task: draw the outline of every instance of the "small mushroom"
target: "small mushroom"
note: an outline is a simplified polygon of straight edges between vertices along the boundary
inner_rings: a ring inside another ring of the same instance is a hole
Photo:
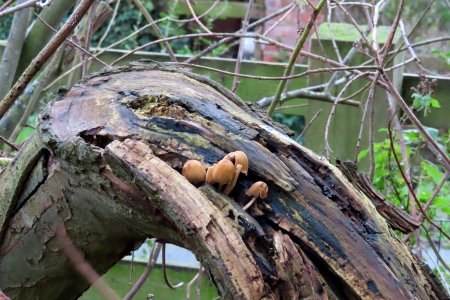
[[[228,185],[224,191],[224,192],[227,196],[232,191],[235,186],[240,173],[242,173],[246,175],[248,174],[248,165],[249,167],[247,155],[242,151],[236,151],[228,154],[223,159],[227,159],[234,163],[235,167],[235,172],[234,176],[233,181],[230,185]]]
[[[257,181],[259,182],[256,182],[247,190],[246,195],[252,197],[252,198],[243,208],[244,211],[248,209],[256,200],[258,197],[262,199],[263,199],[267,198],[268,194],[268,187],[266,183],[262,181]]]
[[[194,160],[188,160],[184,165],[182,169],[182,175],[192,184],[197,186],[200,185],[205,182],[206,173],[206,169],[204,165],[200,161]]]
[[[212,185],[217,182],[215,182],[213,177],[213,173],[214,169],[217,164],[214,164],[214,165],[208,168],[206,175],[206,183],[210,184],[211,185]]]
[[[223,186],[232,183],[235,171],[235,168],[232,162],[228,160],[224,159],[223,159],[217,163],[213,169],[212,174],[212,176],[214,183],[219,183],[219,191],[221,191]]]

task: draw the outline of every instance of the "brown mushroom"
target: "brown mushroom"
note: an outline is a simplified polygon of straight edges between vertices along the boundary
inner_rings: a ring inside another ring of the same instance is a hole
[[[217,182],[215,182],[213,177],[213,173],[214,169],[217,164],[214,164],[214,165],[208,168],[206,175],[206,183],[213,185],[213,184]]]
[[[246,194],[247,196],[251,196],[252,198],[243,208],[244,211],[248,209],[256,200],[258,197],[262,199],[263,199],[267,198],[268,194],[268,187],[266,183],[262,181],[257,181],[259,182],[255,182],[247,191]]]
[[[227,196],[232,191],[235,186],[240,173],[244,173],[246,176],[248,173],[248,165],[249,167],[247,155],[242,151],[236,151],[228,154],[223,159],[227,159],[234,163],[235,167],[235,172],[233,180],[233,182],[227,186],[224,192]]]
[[[212,176],[213,180],[215,183],[219,183],[219,191],[221,191],[223,186],[232,183],[234,177],[235,169],[235,168],[232,162],[228,160],[224,159],[223,159],[216,164],[212,172]]]
[[[200,185],[205,182],[206,173],[206,169],[204,165],[200,161],[194,160],[188,160],[184,165],[182,169],[182,174],[191,184],[196,185]]]

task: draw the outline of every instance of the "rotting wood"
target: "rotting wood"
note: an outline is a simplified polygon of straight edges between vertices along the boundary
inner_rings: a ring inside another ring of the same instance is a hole
[[[34,140],[49,155],[43,166],[49,171],[44,182],[26,179],[16,167],[37,159],[30,155],[33,143],[23,147],[17,159],[0,176],[0,195],[4,195],[1,215],[5,218],[4,235],[0,249],[0,289],[13,298],[73,299],[88,287],[84,280],[72,280],[76,275],[69,261],[63,257],[54,236],[54,226],[65,226],[68,235],[99,273],[104,272],[124,254],[141,243],[145,237],[154,237],[192,250],[203,264],[224,299],[441,299],[445,294],[436,281],[399,240],[369,198],[328,161],[293,141],[280,126],[275,124],[256,108],[248,106],[218,84],[183,70],[157,65],[136,64],[131,66],[108,70],[88,77],[51,105],[42,116]],[[197,189],[180,175],[182,165],[189,159],[199,159],[209,167],[228,153],[237,150],[246,151],[250,163],[249,176],[241,176],[229,198],[207,184]],[[244,193],[252,183],[261,180],[269,185],[269,197],[255,202],[246,213],[240,208],[250,200]],[[18,212],[12,213],[26,187],[34,184],[36,188],[27,196]],[[45,272],[52,265],[52,272]],[[7,177],[14,178],[10,184]]]

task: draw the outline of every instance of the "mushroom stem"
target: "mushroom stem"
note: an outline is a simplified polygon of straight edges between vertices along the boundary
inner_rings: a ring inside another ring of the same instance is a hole
[[[239,163],[236,167],[235,174],[233,180],[233,182],[226,187],[224,191],[225,195],[229,195],[231,191],[232,191],[235,186],[240,173],[242,169],[242,165],[240,164]]]
[[[258,197],[256,196],[254,196],[242,209],[245,211],[255,202]]]
[[[218,191],[221,192],[224,185],[225,184],[219,183]]]

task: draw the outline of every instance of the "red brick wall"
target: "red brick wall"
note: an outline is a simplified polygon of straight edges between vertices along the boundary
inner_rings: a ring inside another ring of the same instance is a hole
[[[298,35],[298,29],[305,27],[310,18],[312,10],[309,6],[300,10],[296,7],[289,13],[290,14],[266,35],[273,39],[292,47],[295,45]],[[271,45],[263,45],[263,61],[276,62],[282,60],[287,60],[288,54],[280,50],[279,47]],[[268,15],[293,2],[291,0],[265,0],[266,15]],[[264,32],[280,19],[281,16],[265,23]],[[323,18],[321,15],[317,20],[317,24],[319,24]],[[304,49],[308,49],[310,47],[308,41],[305,45]],[[318,1],[310,1],[314,3]]]

